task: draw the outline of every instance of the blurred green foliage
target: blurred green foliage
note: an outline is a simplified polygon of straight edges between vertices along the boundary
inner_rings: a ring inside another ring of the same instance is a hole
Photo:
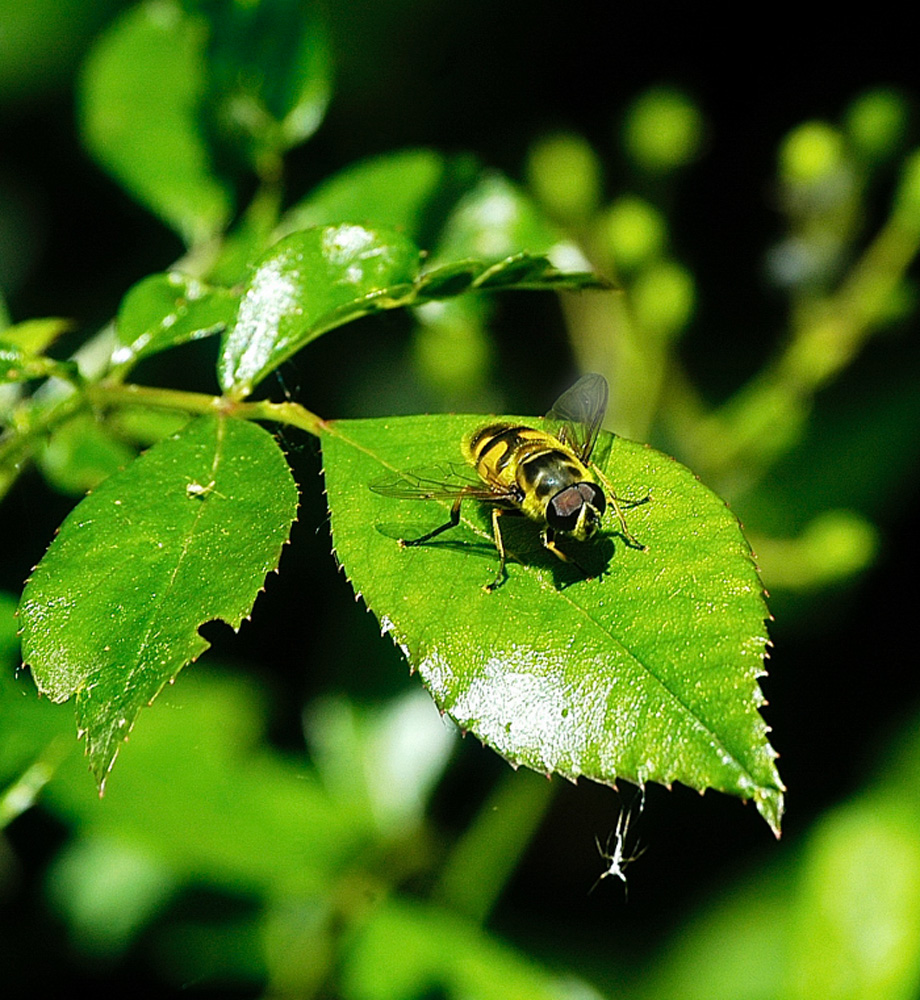
[[[284,155],[319,129],[332,91],[332,43],[310,4],[150,3],[129,9],[90,50],[85,40],[119,3],[0,3],[0,97],[6,106],[61,84],[81,60],[83,141],[103,167],[187,242],[181,270],[203,281],[204,299],[170,282],[170,261],[125,296],[119,342],[106,327],[75,351],[62,320],[17,322],[5,301],[39,246],[26,200],[0,176],[0,298],[4,492],[32,461],[53,488],[73,496],[95,486],[149,444],[177,430],[176,415],[141,406],[112,413],[69,411],[71,389],[127,347],[134,363],[218,332],[225,301],[210,288],[233,287],[270,239],[303,227],[336,223],[360,187],[368,223],[394,228],[426,250],[450,249],[450,279],[469,285],[481,272],[458,266],[472,251],[499,254],[545,213],[555,224],[536,241],[556,266],[590,263],[619,287],[614,294],[561,293],[567,340],[577,368],[604,372],[613,387],[609,427],[673,453],[727,499],[744,521],[766,583],[787,621],[835,603],[879,555],[879,530],[905,495],[920,441],[915,371],[885,371],[876,391],[852,390],[863,354],[916,321],[915,261],[920,243],[920,161],[909,97],[886,86],[855,95],[834,120],[805,120],[777,138],[773,191],[779,230],[764,257],[764,276],[782,316],[763,367],[717,394],[692,376],[701,314],[719,293],[695,267],[688,235],[676,229],[683,176],[702,168],[715,127],[694,97],[672,86],[648,88],[623,110],[613,147],[557,127],[534,139],[523,170],[528,192],[471,164],[425,149],[392,153],[347,167],[308,194],[286,184]],[[11,996],[58,963],[105,975],[139,967],[162,987],[206,983],[247,995],[375,997],[472,996],[908,1000],[920,989],[920,759],[915,712],[883,744],[851,796],[802,827],[802,803],[792,840],[719,872],[708,896],[662,916],[670,929],[637,954],[625,928],[592,950],[587,918],[571,940],[563,927],[493,919],[500,899],[551,801],[552,786],[533,774],[506,776],[476,814],[468,804],[460,833],[443,826],[436,806],[457,740],[425,695],[416,691],[365,704],[355,692],[311,699],[304,709],[304,745],[284,752],[268,734],[278,710],[264,682],[235,668],[197,668],[149,712],[103,801],[89,793],[69,708],[38,701],[20,665],[13,597],[0,597],[0,820],[8,835],[0,853],[0,887],[19,901],[3,958]],[[352,394],[418,409],[418,384],[447,408],[485,408],[499,401],[510,370],[491,299],[477,292],[419,305],[400,353],[378,340],[369,361],[338,342],[354,372]],[[314,613],[312,670],[339,692],[349,678],[384,670],[357,642],[352,618],[319,605]],[[865,677],[841,679],[851,701],[874,684],[874,663],[858,664]],[[820,741],[826,690],[802,708]],[[34,856],[30,823],[51,825],[54,844]],[[159,90],[144,87],[151,37],[158,48]],[[521,338],[535,355],[551,351],[539,330]],[[881,634],[889,623],[857,620],[845,627]],[[303,671],[300,649],[274,665]],[[567,827],[561,863],[575,853]],[[656,867],[654,842],[640,866]],[[32,968],[40,946],[49,969]],[[209,36],[207,16],[227,29]]]
[[[647,91],[632,103],[627,113],[623,128],[623,145],[625,154],[630,157],[641,171],[650,174],[666,174],[690,163],[699,152],[703,137],[704,121],[701,111],[690,96],[672,88],[656,87]]]
[[[0,6],[0,19],[4,27],[0,34],[0,95],[3,103],[31,99],[50,88],[59,86],[76,67],[91,37],[106,23],[117,8],[125,5],[124,0],[101,0],[92,4],[81,0],[4,0]]]

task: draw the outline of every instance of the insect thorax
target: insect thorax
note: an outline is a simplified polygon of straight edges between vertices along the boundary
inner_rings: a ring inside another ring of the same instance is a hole
[[[526,515],[536,520],[545,521],[548,502],[562,492],[581,483],[594,484],[594,477],[570,448],[548,433],[523,425],[497,423],[479,428],[464,444],[466,456],[484,482],[515,491],[518,498],[515,503]]]

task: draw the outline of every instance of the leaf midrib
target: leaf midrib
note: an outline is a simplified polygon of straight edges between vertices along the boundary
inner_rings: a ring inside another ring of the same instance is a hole
[[[172,598],[181,568],[191,552],[199,524],[206,512],[206,503],[197,503],[198,509],[180,543],[173,551],[178,553],[175,563],[159,599],[150,605],[150,612],[146,617],[146,626],[142,641],[138,643],[134,664],[128,671],[128,681],[132,682],[143,673],[144,666],[147,661],[147,652],[154,647],[155,622],[162,619],[161,610]],[[210,470],[209,482],[216,482],[217,471],[221,463],[226,426],[225,419],[215,418],[217,422],[217,438]],[[205,649],[210,645],[195,632]],[[159,689],[166,684],[165,678]]]
[[[743,763],[735,752],[727,747],[722,737],[717,733],[650,667],[620,638],[614,634],[583,606],[573,601],[567,593],[556,588],[542,571],[520,558],[510,549],[506,547],[506,559],[510,558],[535,579],[541,588],[557,599],[562,599],[579,612],[588,622],[622,650],[638,667],[643,673],[658,685],[691,722],[692,726],[701,734],[708,737],[715,753],[722,752],[734,765],[738,773],[751,781],[755,787],[761,787],[759,781]],[[381,458],[375,451],[345,435],[337,422],[327,422],[325,431],[366,455],[389,472],[400,474],[401,470]],[[487,531],[461,515],[460,521],[480,538],[491,541],[491,536]],[[449,509],[449,505],[439,500],[432,500],[445,509]],[[537,421],[542,418],[530,418]]]

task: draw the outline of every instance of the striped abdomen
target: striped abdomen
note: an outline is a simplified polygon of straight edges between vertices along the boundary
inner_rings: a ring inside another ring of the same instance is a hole
[[[593,476],[572,451],[550,434],[523,425],[493,424],[480,428],[464,443],[467,457],[485,483],[508,489],[511,493],[511,502],[530,518],[546,523],[547,507],[552,499],[570,488],[582,483],[594,484]]]

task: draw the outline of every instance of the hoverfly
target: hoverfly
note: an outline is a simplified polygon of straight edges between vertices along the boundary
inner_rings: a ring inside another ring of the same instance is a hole
[[[546,419],[563,423],[556,434],[523,425],[497,421],[480,427],[462,441],[463,454],[480,481],[467,483],[441,481],[410,473],[395,483],[371,486],[380,495],[404,499],[436,499],[452,501],[449,521],[416,539],[398,539],[401,547],[422,545],[459,523],[462,502],[467,499],[492,504],[492,530],[499,561],[497,576],[483,590],[492,591],[504,581],[506,556],[499,519],[507,513],[521,514],[542,526],[541,543],[560,560],[572,563],[588,577],[588,573],[556,545],[557,536],[569,536],[581,542],[595,537],[609,502],[618,518],[622,535],[629,547],[646,550],[629,532],[623,510],[649,500],[625,500],[616,496],[601,471],[589,462],[607,408],[608,384],[602,374],[585,374],[555,402]]]

